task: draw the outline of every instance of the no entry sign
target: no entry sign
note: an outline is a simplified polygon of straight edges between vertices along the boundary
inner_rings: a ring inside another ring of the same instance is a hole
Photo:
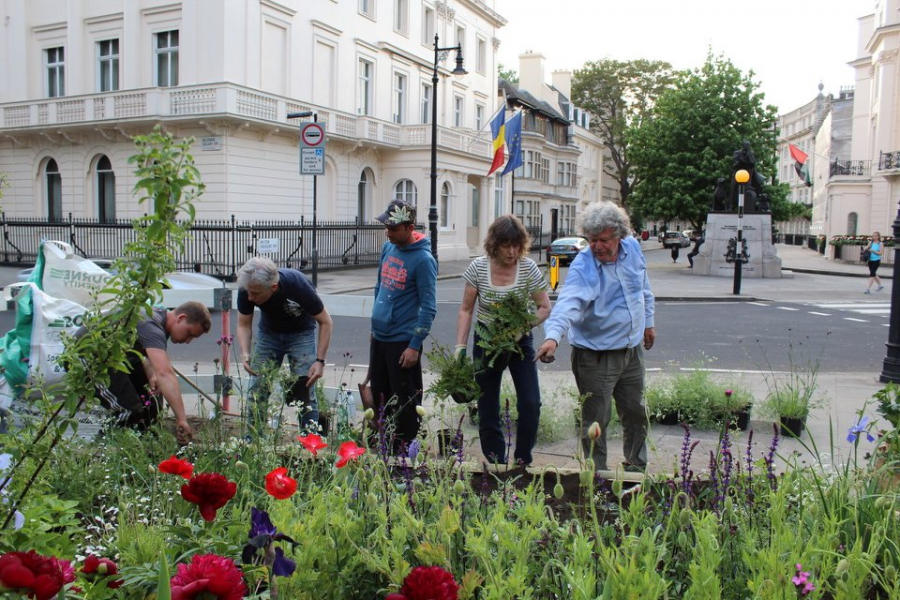
[[[325,135],[324,128],[319,123],[313,122],[304,124],[301,129],[300,144],[300,173],[303,175],[322,175],[325,171]]]

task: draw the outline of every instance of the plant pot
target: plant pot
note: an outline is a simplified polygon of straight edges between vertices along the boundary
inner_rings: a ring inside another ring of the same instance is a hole
[[[457,404],[467,404],[473,401],[475,399],[467,397],[463,394],[457,392],[451,393],[451,397]]]
[[[329,433],[330,423],[330,417],[324,414],[320,414],[318,421],[320,435],[327,437]]]
[[[438,443],[438,451],[440,456],[447,457],[456,453],[458,449],[454,442],[458,431],[454,429],[447,428],[436,431],[436,435]]]
[[[782,416],[780,419],[781,431],[781,435],[784,437],[792,437],[799,438],[805,427],[805,418],[795,418]]]
[[[750,417],[750,407],[745,407],[731,413],[728,419],[729,426],[733,429],[743,431],[747,431],[749,427]]]
[[[678,412],[675,412],[669,412],[657,417],[656,421],[662,425],[667,425],[672,426],[680,424],[680,420]]]

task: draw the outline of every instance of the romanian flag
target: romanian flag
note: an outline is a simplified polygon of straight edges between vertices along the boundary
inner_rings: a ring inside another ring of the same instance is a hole
[[[809,171],[808,159],[808,155],[792,144],[789,144],[789,150],[792,157],[795,161],[795,170],[800,178],[805,182],[807,186],[811,186],[812,184]]]
[[[505,168],[501,173],[501,176],[513,171],[523,164],[521,145],[522,113],[520,110],[510,120],[506,126],[505,138],[509,154],[509,159]]]
[[[490,123],[492,136],[493,158],[492,164],[487,176],[489,176],[503,165],[505,156],[504,148],[505,142],[505,107],[503,107]]]

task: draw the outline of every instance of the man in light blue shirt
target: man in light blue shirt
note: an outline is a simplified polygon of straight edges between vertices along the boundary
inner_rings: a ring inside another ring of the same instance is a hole
[[[646,265],[639,243],[631,235],[630,220],[623,210],[611,202],[597,202],[589,206],[580,216],[581,229],[590,246],[577,255],[570,267],[562,290],[549,318],[544,325],[546,339],[537,352],[537,360],[552,362],[561,338],[567,334],[572,347],[571,362],[579,393],[583,396],[581,438],[585,456],[591,457],[597,470],[607,470],[606,430],[611,418],[611,407],[613,398],[623,427],[623,449],[626,470],[645,470],[647,461],[646,442],[647,419],[643,396],[645,372],[642,351],[651,349],[655,340],[654,323],[654,298],[650,288]],[[600,425],[600,432],[588,433],[595,422]]]

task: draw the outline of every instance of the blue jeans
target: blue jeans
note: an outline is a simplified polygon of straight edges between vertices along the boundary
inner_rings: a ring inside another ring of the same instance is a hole
[[[512,356],[508,366],[515,387],[518,418],[516,429],[516,442],[514,458],[527,465],[532,463],[532,450],[536,441],[539,422],[541,402],[537,368],[534,362],[535,354],[532,333],[520,339],[519,345],[524,357]],[[503,370],[485,366],[476,375],[476,381],[481,388],[482,394],[478,401],[479,433],[483,455],[491,462],[507,463],[506,440],[505,432],[507,424],[500,405],[500,395]],[[485,351],[478,345],[480,338],[476,332],[474,340],[473,359],[477,365],[481,362]]]
[[[288,359],[291,373],[296,379],[284,393],[284,397],[288,405],[300,408],[300,427],[313,432],[317,431],[319,417],[316,397],[307,386],[307,374],[316,357],[315,329],[298,332],[264,332],[257,330],[256,343],[251,360],[251,368],[258,373],[268,363],[280,367],[286,355]],[[248,395],[247,421],[251,428],[258,428],[265,423],[268,409],[268,398],[271,393],[271,384],[265,377],[251,376]]]

